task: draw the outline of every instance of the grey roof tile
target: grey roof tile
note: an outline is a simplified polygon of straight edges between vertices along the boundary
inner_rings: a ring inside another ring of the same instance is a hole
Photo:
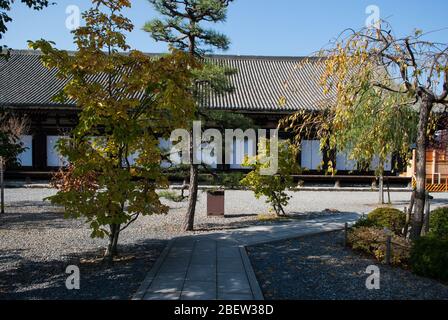
[[[330,100],[329,96],[324,95],[319,82],[324,69],[324,61],[316,58],[296,57],[232,56],[228,55],[213,55],[206,58],[211,62],[237,70],[235,74],[229,76],[231,85],[235,88],[234,92],[218,95],[213,93],[207,98],[205,107],[213,109],[228,109],[238,111],[280,112],[289,112],[299,110],[308,110],[313,111],[325,108]],[[56,78],[56,69],[49,70],[40,63],[40,52],[25,50],[12,51],[11,58],[6,62],[0,60],[0,105],[7,106],[58,106],[52,99],[64,86],[68,81]],[[103,75],[94,76],[94,81],[103,81]],[[75,101],[68,101],[67,107],[75,106]],[[284,105],[279,102],[283,97]]]

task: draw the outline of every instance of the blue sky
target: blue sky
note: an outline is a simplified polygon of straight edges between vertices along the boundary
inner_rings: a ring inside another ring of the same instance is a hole
[[[348,27],[357,28],[363,27],[368,16],[365,12],[368,5],[376,5],[380,10],[380,17],[392,23],[395,34],[402,35],[412,32],[416,28],[428,31],[448,28],[448,20],[446,16],[448,9],[448,1],[444,0],[369,0],[327,0],[237,0],[229,6],[228,20],[215,28],[229,36],[232,43],[230,49],[225,53],[244,55],[272,55],[295,56],[308,55],[322,48],[341,31]],[[15,3],[10,14],[14,21],[8,25],[9,30],[0,44],[5,44],[14,49],[22,49],[27,47],[27,40],[36,40],[42,38],[55,41],[59,49],[75,49],[70,32],[65,26],[67,5],[78,5],[82,11],[89,6],[90,0],[54,0],[58,4],[39,12],[31,11],[20,3]],[[147,0],[132,0],[133,8],[125,12],[135,25],[135,30],[127,37],[132,48],[148,52],[166,52],[166,46],[162,43],[155,43],[141,28],[146,21],[156,16]],[[430,40],[448,42],[448,29],[430,34]]]

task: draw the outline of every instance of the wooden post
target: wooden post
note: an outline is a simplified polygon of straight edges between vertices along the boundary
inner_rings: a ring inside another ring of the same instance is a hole
[[[391,235],[387,235],[386,244],[385,262],[389,265],[391,262],[391,241],[392,239]]]
[[[348,223],[346,222],[344,226],[344,247],[347,247],[348,243]]]
[[[0,213],[3,214],[5,213],[4,206],[4,166],[5,168],[4,158],[2,157],[0,157],[0,186],[1,192],[0,190],[1,195],[0,198],[1,206]]]
[[[435,182],[435,181],[434,177],[436,173],[436,166],[437,154],[435,148],[432,152],[432,166],[431,168],[432,184],[436,183]]]
[[[341,181],[337,180],[335,182],[334,188],[340,188],[341,187],[340,182]]]
[[[377,183],[375,178],[372,182],[371,186],[372,190],[376,189],[377,187]]]

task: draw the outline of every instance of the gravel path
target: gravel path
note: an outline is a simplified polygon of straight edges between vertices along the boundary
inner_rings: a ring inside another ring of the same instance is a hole
[[[379,264],[378,262],[342,247],[342,232],[328,233],[249,247],[247,249],[256,274],[266,299],[329,300],[399,300],[448,299],[448,287],[433,280],[417,276],[408,271]],[[380,269],[380,290],[366,290],[365,282],[369,274],[365,273],[366,269],[370,265],[377,265]]]
[[[104,239],[91,239],[88,227],[82,220],[63,219],[63,210],[41,200],[55,191],[45,189],[13,189],[7,191],[6,215],[0,216],[0,299],[130,299],[166,245],[166,241],[151,238],[151,235],[139,234],[139,229],[130,229],[123,232],[120,249],[123,254],[123,260],[110,265],[97,262],[106,243]],[[75,265],[80,268],[81,290],[67,290],[65,286],[67,275],[65,271],[68,265]]]
[[[52,189],[36,189],[12,188],[5,191],[6,207],[6,214],[0,217],[0,298],[49,298],[58,296],[64,298],[85,298],[106,297],[125,298],[131,295],[130,291],[135,290],[145,273],[149,269],[160,253],[168,239],[187,234],[180,230],[188,202],[162,201],[171,207],[169,214],[141,217],[120,235],[120,248],[124,255],[134,256],[131,260],[118,263],[114,271],[107,267],[89,264],[79,265],[88,289],[73,293],[65,289],[65,267],[70,264],[79,264],[80,258],[98,256],[107,243],[105,239],[90,239],[90,230],[82,220],[68,220],[63,218],[63,210],[42,200],[56,192]],[[267,221],[259,221],[256,214],[267,213],[269,209],[262,199],[258,200],[249,191],[226,191],[226,218],[206,217],[206,194],[200,190],[195,223],[196,233],[205,233],[237,228],[275,223]],[[291,194],[293,197],[286,211],[292,216],[305,217],[326,214],[337,214],[337,211],[366,213],[376,206],[377,194],[370,192],[318,192],[304,191]],[[397,207],[403,207],[409,197],[409,193],[393,193],[392,198]],[[435,195],[434,206],[448,204],[448,196],[445,194]],[[112,285],[101,283],[116,277],[123,277],[127,281],[117,281]],[[115,287],[124,283],[121,291]]]
[[[82,220],[64,219],[62,208],[53,206],[43,199],[55,193],[54,189],[7,189],[5,194],[6,202],[6,214],[0,217],[0,299],[129,299],[135,292],[170,238],[186,234],[180,230],[187,202],[178,203],[163,200],[171,209],[169,214],[141,217],[120,235],[119,249],[124,256],[124,261],[114,263],[113,267],[103,264],[99,264],[95,258],[100,256],[108,240],[90,238],[90,230]],[[205,194],[201,194],[196,222],[197,233],[212,232],[218,230],[260,224],[255,215],[236,215],[225,218],[206,218],[205,213]],[[81,290],[67,290],[65,286],[66,277],[65,270],[68,265],[79,265],[81,276]]]
[[[128,300],[132,297],[159,256],[165,245],[164,241],[147,241],[132,245],[121,246],[122,251],[126,253],[119,261],[115,261],[111,264],[99,263],[97,251],[82,251],[77,254],[65,255],[61,252],[58,258],[41,260],[36,257],[29,259],[22,256],[20,251],[8,250],[1,250],[0,285],[0,300],[12,300],[23,299],[30,300],[39,299],[70,300],[87,299],[91,300],[112,299]],[[80,268],[80,290],[68,290],[65,285],[66,280],[69,275],[65,273],[68,265],[74,265]]]
[[[324,191],[301,191],[297,192],[287,192],[292,197],[289,204],[286,208],[287,213],[312,212],[327,209],[333,209],[350,212],[367,213],[377,206],[378,196],[377,192]],[[264,213],[268,212],[268,207],[265,203],[262,197],[259,201],[254,197],[252,192],[246,191],[226,190],[226,213],[230,215],[246,215]],[[5,194],[6,202],[27,201],[40,201],[45,197],[55,194],[55,190],[46,188],[38,189],[11,188],[6,190]],[[408,204],[410,197],[410,192],[391,192],[392,205],[401,209]],[[430,193],[434,198],[430,206],[435,207],[443,205],[448,205],[448,193]],[[200,189],[197,209],[200,215],[205,212],[205,193]],[[177,203],[171,202],[173,209],[186,207],[186,203]],[[387,201],[387,195],[385,197]]]

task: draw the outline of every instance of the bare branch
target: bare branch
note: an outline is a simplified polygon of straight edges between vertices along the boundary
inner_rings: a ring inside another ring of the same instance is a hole
[[[125,226],[120,229],[120,232],[124,230],[130,226],[130,224],[131,224],[135,221],[136,221],[140,214],[141,213],[138,213],[134,214],[132,218]]]

